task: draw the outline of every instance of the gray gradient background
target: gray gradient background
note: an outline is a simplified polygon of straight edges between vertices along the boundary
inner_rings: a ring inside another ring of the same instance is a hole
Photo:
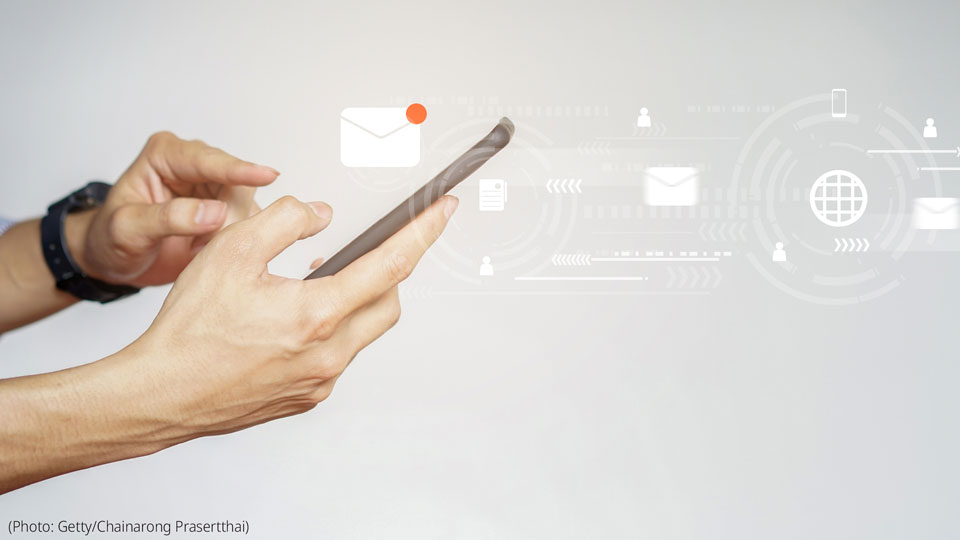
[[[579,294],[432,296],[409,300],[401,323],[354,362],[330,399],[311,413],[228,436],[198,440],[153,456],[74,473],[0,497],[1,519],[250,520],[254,538],[751,538],[940,538],[960,536],[955,339],[958,259],[954,253],[921,251],[904,259],[905,285],[875,301],[843,308],[806,304],[780,292],[742,263],[729,267],[724,289],[706,297]],[[90,177],[116,178],[153,130],[170,129],[282,170],[280,181],[257,195],[264,204],[285,193],[332,202],[337,216],[329,232],[289,250],[273,264],[277,273],[299,276],[310,259],[345,242],[447,158],[429,153],[404,187],[375,193],[346,180],[337,155],[339,110],[345,106],[389,104],[391,96],[496,96],[502,104],[607,105],[612,130],[644,104],[665,115],[694,103],[786,103],[842,85],[861,101],[887,103],[911,118],[937,117],[943,143],[953,144],[949,127],[960,123],[954,63],[960,7],[948,2],[673,2],[380,3],[359,1],[309,6],[296,3],[0,3],[0,152],[4,162],[0,214],[26,219]],[[120,349],[147,327],[167,291],[158,288],[112,306],[82,305],[0,339],[0,376],[36,373],[91,361]],[[584,130],[573,117],[567,123],[525,122],[563,146],[575,145]],[[424,130],[424,141],[465,121],[434,106]],[[410,280],[415,289],[445,278],[433,258]],[[736,159],[738,143],[710,151]],[[499,161],[490,171],[510,174],[509,162]],[[746,137],[759,116],[735,133]]]

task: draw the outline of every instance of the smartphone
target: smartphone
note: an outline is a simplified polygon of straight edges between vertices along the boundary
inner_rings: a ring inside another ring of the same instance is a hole
[[[847,115],[847,89],[833,89],[831,94],[832,108],[832,118],[845,118]]]
[[[463,181],[506,146],[510,142],[515,130],[515,125],[504,116],[488,134],[449,165],[412,195],[326,261],[304,279],[315,279],[335,274],[365,254],[377,247],[454,187]]]

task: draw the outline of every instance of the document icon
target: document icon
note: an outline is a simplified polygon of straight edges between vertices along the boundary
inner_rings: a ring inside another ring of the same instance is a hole
[[[643,182],[644,196],[645,203],[650,206],[693,206],[697,204],[699,193],[699,169],[692,167],[651,167],[645,169]]]
[[[420,162],[420,129],[419,122],[412,122],[410,112],[411,108],[396,107],[374,108],[345,108],[341,113],[341,162],[348,167],[414,167]]]
[[[954,198],[919,198],[914,199],[912,219],[914,229],[931,230],[939,230],[960,229],[960,199]]]
[[[499,179],[481,179],[479,182],[479,211],[503,211],[507,197],[507,185],[506,181]]]

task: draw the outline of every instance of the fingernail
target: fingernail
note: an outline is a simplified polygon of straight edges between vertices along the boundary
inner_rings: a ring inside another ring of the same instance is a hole
[[[313,202],[309,204],[310,206],[319,217],[326,220],[330,220],[332,217],[332,208],[325,203],[321,202]]]
[[[443,209],[445,217],[449,220],[458,206],[459,202],[457,198],[452,196],[448,196]]]
[[[261,165],[257,164],[256,167],[270,172],[276,176],[279,176],[281,173],[275,169],[271,167],[265,165]]]
[[[195,223],[201,225],[210,225],[219,223],[222,219],[226,204],[220,201],[214,201],[202,201],[198,206],[195,218]]]

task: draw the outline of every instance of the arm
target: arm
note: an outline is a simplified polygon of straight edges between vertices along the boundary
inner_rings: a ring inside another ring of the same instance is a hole
[[[240,160],[202,142],[182,140],[169,133],[161,132],[151,137],[138,157],[116,183],[102,208],[67,215],[64,231],[69,251],[79,267],[87,275],[105,282],[141,286],[171,283],[214,232],[259,210],[253,201],[254,188],[274,181],[278,174],[275,170]],[[39,219],[17,224],[0,237],[0,333],[38,320],[76,302],[73,296],[58,289],[42,255]]]
[[[131,347],[112,356],[90,364],[48,374],[0,380],[0,494],[60,474],[122,459],[149,454],[186,439],[183,429],[175,430],[164,418],[164,404],[160,393],[147,391],[142,384],[144,379],[131,372],[137,360],[148,361],[147,357]]]
[[[53,277],[44,260],[41,250],[40,219],[33,219],[15,225],[0,237],[0,333],[34,322],[69,306],[78,301],[75,297],[56,288]],[[82,261],[84,241],[94,211],[86,211],[68,215],[65,224],[66,239],[70,253]]]
[[[90,364],[53,373],[0,381],[0,493],[64,473],[109,462],[149,454],[194,438],[227,433],[311,409],[331,393],[334,383],[358,352],[394,325],[400,314],[396,285],[408,276],[427,248],[438,238],[456,206],[456,198],[444,197],[389,240],[336,275],[309,281],[284,278],[267,273],[267,262],[297,240],[316,234],[330,222],[331,209],[323,203],[304,204],[288,197],[218,233],[179,276],[150,328],[138,340],[117,354]]]

